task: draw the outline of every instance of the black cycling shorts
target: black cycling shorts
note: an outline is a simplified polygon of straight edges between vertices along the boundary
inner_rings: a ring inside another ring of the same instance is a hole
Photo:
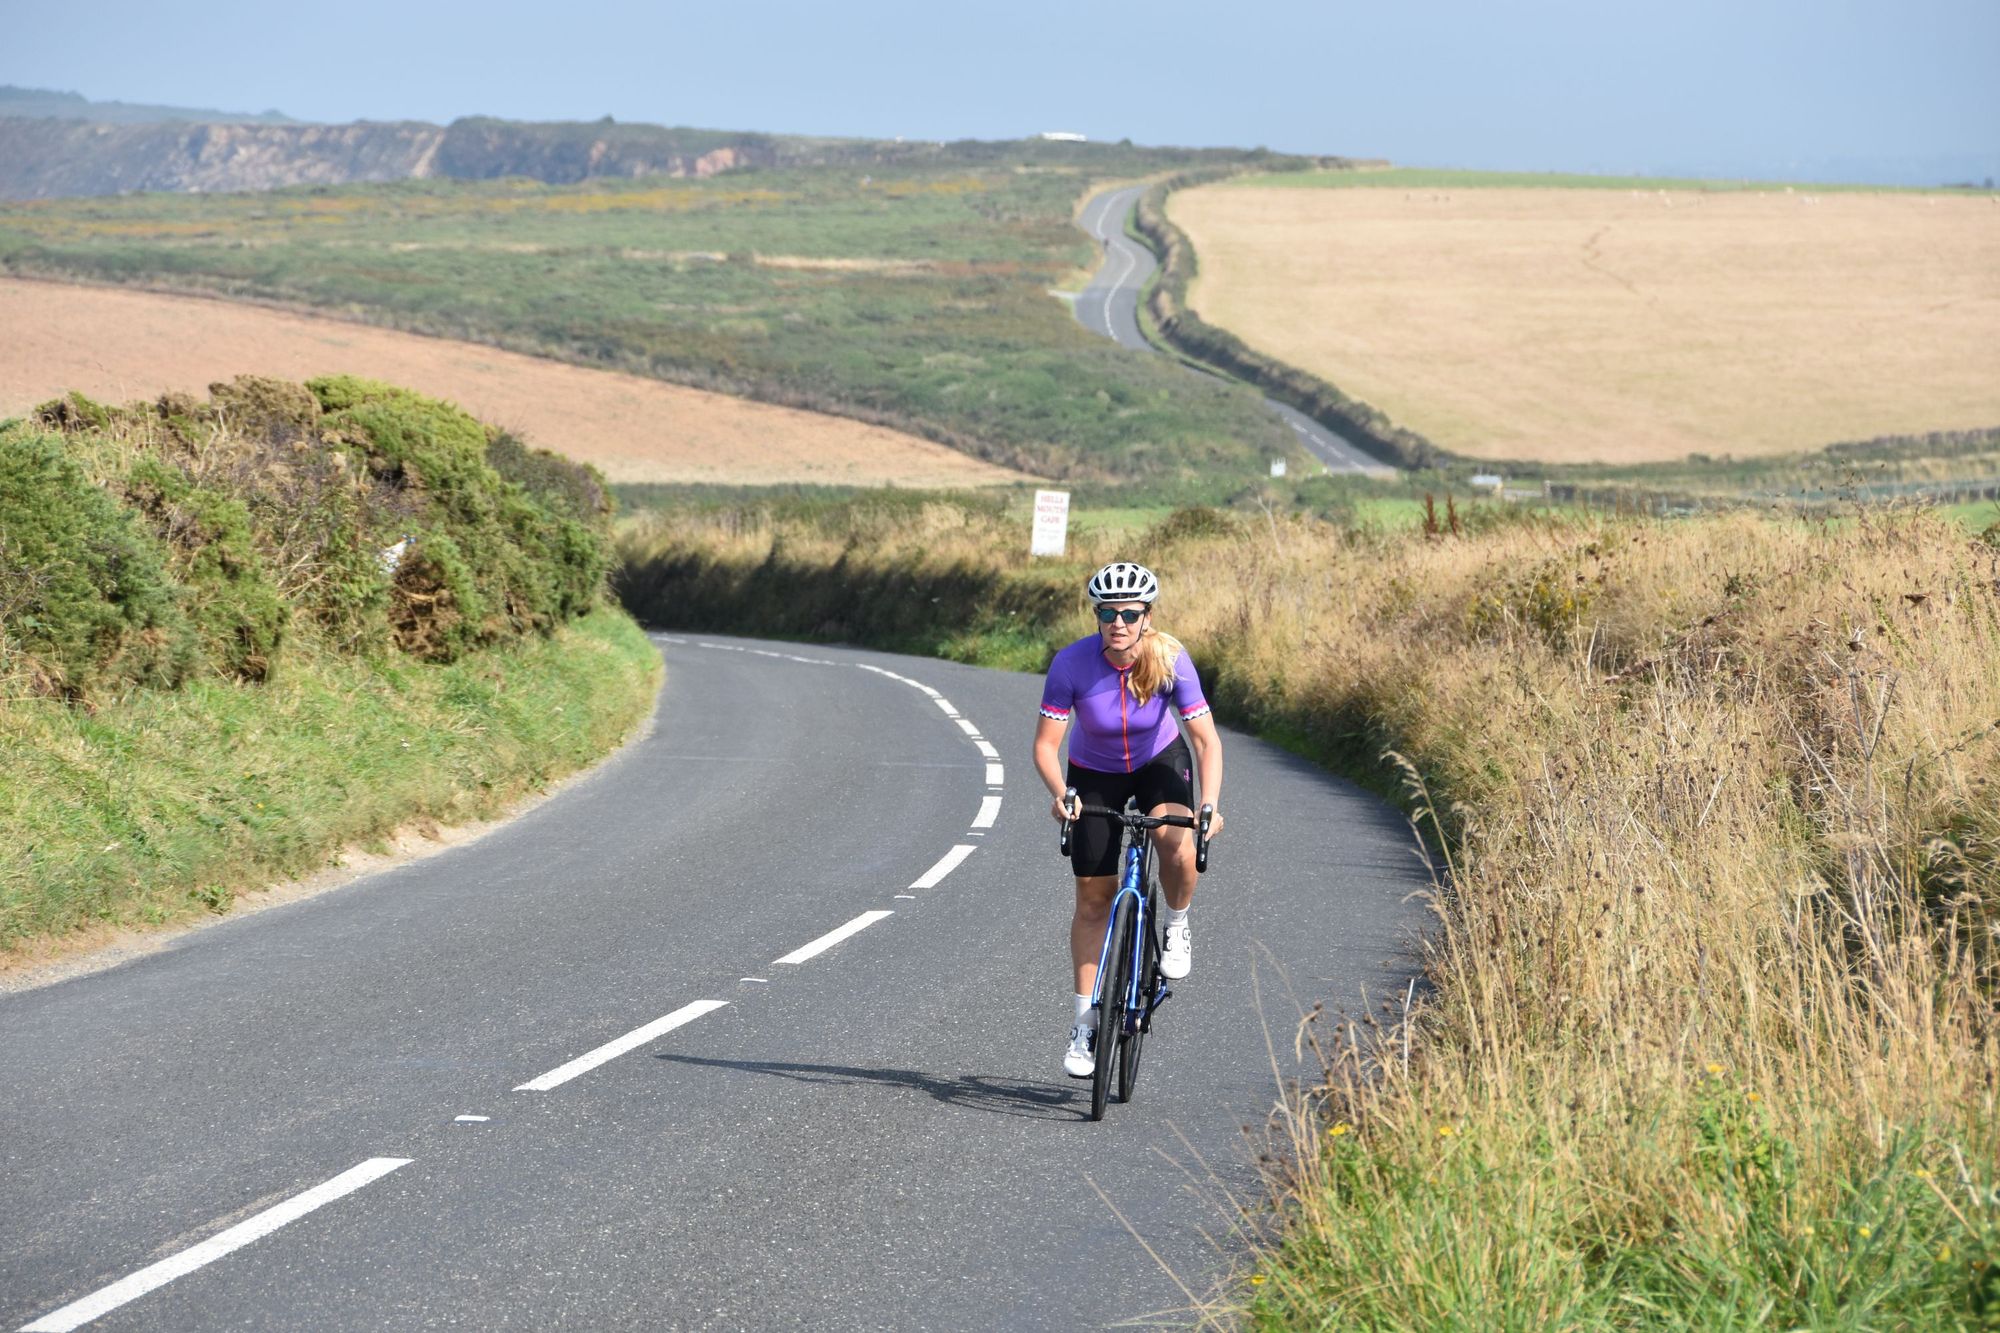
[[[1162,804],[1178,804],[1193,809],[1192,760],[1184,739],[1178,738],[1163,751],[1131,773],[1105,773],[1069,763],[1066,784],[1076,790],[1084,804],[1122,811],[1128,800],[1135,798],[1140,813],[1150,813]],[[1101,817],[1087,817],[1074,823],[1071,834],[1071,858],[1074,875],[1081,877],[1118,875],[1122,826]]]

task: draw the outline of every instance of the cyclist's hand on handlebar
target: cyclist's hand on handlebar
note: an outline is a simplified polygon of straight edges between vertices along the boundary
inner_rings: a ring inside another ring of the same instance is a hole
[[[1206,837],[1208,842],[1213,842],[1221,833],[1224,827],[1224,817],[1220,810],[1211,811],[1209,827]]]
[[[1071,821],[1079,817],[1082,805],[1081,797],[1072,792],[1055,798],[1052,803],[1051,810],[1052,817],[1059,823]]]

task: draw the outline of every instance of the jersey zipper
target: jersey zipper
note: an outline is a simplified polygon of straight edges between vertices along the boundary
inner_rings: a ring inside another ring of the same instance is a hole
[[[1128,700],[1127,680],[1121,671],[1119,682],[1119,693],[1121,708],[1121,733],[1127,774],[1133,771],[1132,759],[1130,750],[1129,721],[1127,708]]]

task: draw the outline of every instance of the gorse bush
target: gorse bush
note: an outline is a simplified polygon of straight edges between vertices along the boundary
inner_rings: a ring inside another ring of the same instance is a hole
[[[608,498],[596,474],[404,389],[339,377],[303,385],[243,377],[198,399],[179,394],[115,409],[72,395],[0,428],[0,898],[0,964],[26,939],[68,937],[97,923],[148,924],[230,907],[236,892],[321,867],[340,847],[423,820],[454,822],[495,814],[519,794],[599,756],[648,710],[659,656],[629,619],[599,603],[608,549]]]
[[[174,686],[196,670],[256,682],[275,670],[290,634],[310,633],[338,652],[400,652],[443,663],[477,647],[545,632],[591,609],[604,579],[609,505],[601,481],[587,469],[492,431],[451,406],[390,386],[338,376],[302,386],[252,378],[215,386],[206,402],[171,394],[152,404],[110,409],[73,394],[0,431],[0,622],[8,673],[45,692],[85,699],[131,686]]]
[[[29,687],[70,694],[127,684],[177,685],[196,662],[194,637],[167,573],[160,544],[135,514],[91,482],[59,438],[17,427],[0,437],[0,655],[0,670],[25,679]]]

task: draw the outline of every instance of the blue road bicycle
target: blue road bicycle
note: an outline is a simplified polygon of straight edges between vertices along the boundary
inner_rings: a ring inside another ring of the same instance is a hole
[[[1130,1102],[1136,1085],[1143,1046],[1155,1010],[1173,994],[1158,970],[1162,948],[1159,886],[1148,832],[1163,826],[1190,828],[1196,832],[1196,872],[1206,873],[1211,808],[1204,806],[1199,816],[1157,816],[1085,805],[1077,816],[1104,818],[1124,825],[1121,883],[1114,897],[1093,988],[1093,1008],[1098,1016],[1090,1120],[1102,1120],[1115,1075],[1120,1102]],[[1063,821],[1060,847],[1064,856],[1069,855],[1072,821]],[[1077,794],[1066,792],[1066,804]]]

